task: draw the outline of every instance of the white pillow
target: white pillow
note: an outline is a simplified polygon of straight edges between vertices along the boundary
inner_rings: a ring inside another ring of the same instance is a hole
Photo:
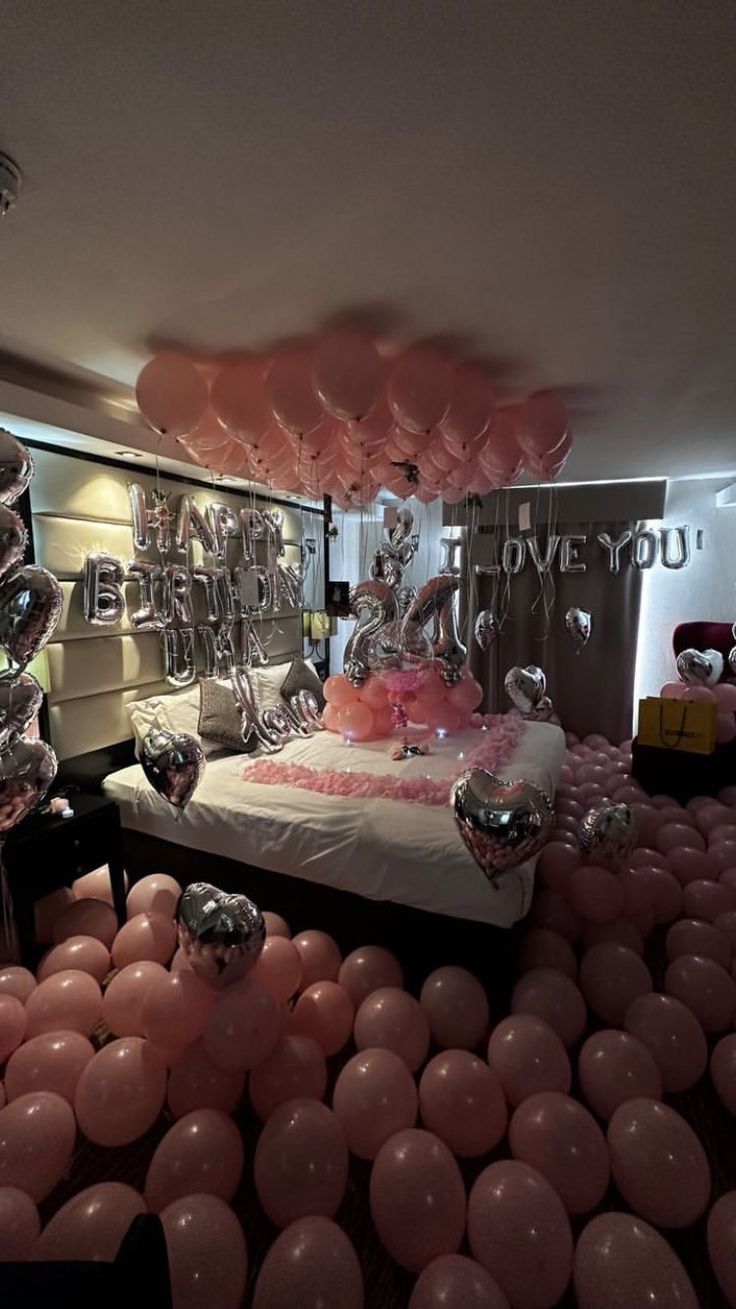
[[[200,690],[198,682],[180,692],[153,696],[141,701],[128,703],[127,710],[136,743],[136,753],[140,749],[143,739],[152,727],[173,732],[185,732],[200,742],[206,756],[221,750],[220,743],[200,737],[198,729],[200,708]]]
[[[251,669],[251,679],[259,711],[278,706],[283,707],[283,701],[281,695],[281,689],[291,666],[291,660],[279,665],[269,665],[255,669]]]

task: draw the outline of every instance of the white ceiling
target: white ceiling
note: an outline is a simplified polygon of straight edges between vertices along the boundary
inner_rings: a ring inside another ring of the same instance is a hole
[[[731,0],[679,5],[672,0],[514,0],[155,0],[4,0],[0,41],[0,146],[14,156],[26,175],[21,205],[0,225],[0,347],[31,359],[130,383],[156,344],[172,342],[203,350],[265,345],[341,315],[356,315],[396,338],[442,334],[492,360],[506,388],[559,384],[568,389],[578,441],[565,476],[586,478],[717,473],[736,470],[736,256],[736,168],[736,9]]]

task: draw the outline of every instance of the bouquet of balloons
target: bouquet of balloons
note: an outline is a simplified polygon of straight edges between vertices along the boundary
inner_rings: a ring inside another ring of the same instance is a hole
[[[431,660],[408,673],[411,683],[407,685],[407,673],[402,670],[392,670],[382,673],[370,673],[360,685],[353,685],[345,675],[334,675],[327,679],[324,689],[327,702],[323,716],[323,724],[327,730],[341,734],[346,740],[359,742],[389,737],[394,729],[405,725],[401,719],[397,719],[396,705],[400,705],[409,723],[426,727],[440,734],[449,734],[469,725],[482,697],[482,689],[466,665],[461,669],[459,679],[453,686],[448,686]]]

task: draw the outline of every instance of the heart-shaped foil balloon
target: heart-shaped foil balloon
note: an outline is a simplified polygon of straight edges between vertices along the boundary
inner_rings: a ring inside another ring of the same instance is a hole
[[[494,612],[490,610],[482,610],[477,615],[474,625],[474,637],[477,644],[482,651],[487,651],[498,636],[498,624]]]
[[[14,738],[22,734],[38,715],[43,699],[43,691],[36,679],[27,672],[19,673],[7,672],[0,675],[0,749],[4,749]]]
[[[204,754],[198,739],[187,733],[173,733],[167,730],[153,728],[147,733],[142,744],[140,762],[147,780],[160,795],[176,808],[184,808],[194,794],[205,768]]]
[[[461,774],[452,787],[450,801],[458,828],[468,848],[483,871],[491,881],[499,874],[524,862],[537,853],[547,840],[553,825],[553,807],[547,794],[535,784],[521,779],[504,781],[484,769],[474,769]]]
[[[11,504],[19,498],[27,488],[33,475],[34,465],[29,451],[7,430],[0,428],[0,502],[6,505]]]
[[[580,653],[587,644],[592,630],[592,617],[589,611],[576,607],[570,607],[565,614],[565,626],[576,652]]]
[[[180,946],[193,970],[214,986],[222,987],[239,979],[253,966],[262,950],[266,935],[265,922],[259,908],[244,894],[229,894],[209,884],[201,882],[190,884],[183,892],[178,909],[178,934]]]
[[[23,667],[38,654],[52,636],[60,617],[63,602],[61,589],[56,578],[44,568],[29,565],[20,569],[0,583],[0,644],[14,662]]]
[[[630,808],[624,803],[598,805],[590,809],[581,819],[578,834],[580,848],[583,853],[601,858],[613,867],[617,867],[632,850],[634,843],[634,823]]]
[[[524,668],[516,666],[508,670],[504,679],[505,690],[516,708],[522,713],[527,713],[538,706],[546,692],[546,679],[542,669],[537,666],[530,665]]]
[[[6,505],[0,502],[0,577],[22,562],[27,544],[28,536],[26,527],[19,515]]]
[[[690,648],[683,651],[677,656],[676,665],[678,674],[683,682],[689,685],[713,686],[719,681],[724,669],[724,661],[723,656],[718,650],[708,649],[703,652]]]
[[[53,749],[41,740],[29,740],[20,736],[6,749],[0,753],[0,834],[4,834],[20,823],[33,808],[42,800],[55,776],[57,769],[57,761]]]
[[[736,644],[735,644],[730,651],[728,657],[728,663],[730,671],[735,678],[736,676]],[[735,642],[736,642],[736,622],[732,626],[732,636]]]

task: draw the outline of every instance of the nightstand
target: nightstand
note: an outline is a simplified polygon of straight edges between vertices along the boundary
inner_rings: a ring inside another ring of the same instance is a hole
[[[61,887],[70,885],[76,878],[105,864],[109,867],[113,902],[120,926],[125,922],[125,890],[119,809],[116,803],[104,797],[83,793],[76,793],[69,797],[75,816],[66,819],[52,813],[33,813],[8,835],[3,852],[7,880],[12,899],[23,962],[33,961],[35,942],[34,903],[39,899]]]

